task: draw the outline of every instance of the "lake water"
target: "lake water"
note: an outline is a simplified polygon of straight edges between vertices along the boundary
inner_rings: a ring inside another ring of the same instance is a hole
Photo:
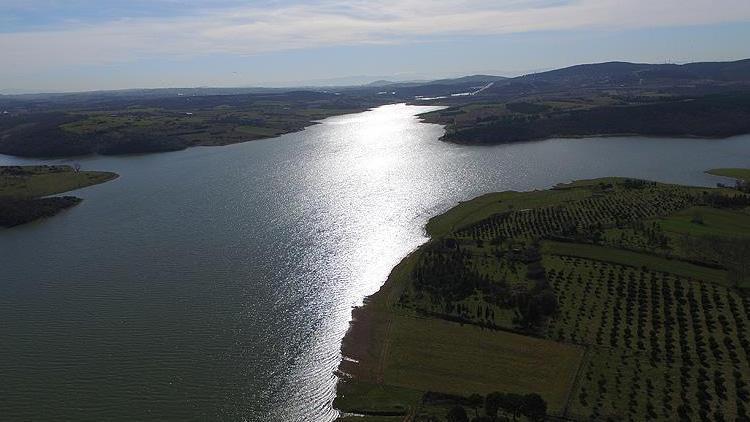
[[[392,104],[369,112],[332,118],[296,134],[224,147],[195,148],[180,152],[121,157],[90,157],[77,159],[85,169],[114,171],[122,175],[116,181],[78,191],[84,203],[49,220],[0,232],[0,420],[198,420],[271,421],[332,420],[336,415],[329,404],[334,396],[340,341],[347,328],[351,309],[380,287],[393,265],[425,240],[423,227],[428,218],[459,202],[490,191],[543,188],[574,179],[614,175],[710,186],[723,180],[703,174],[704,169],[723,166],[750,166],[750,135],[723,140],[624,138],[554,140],[487,147],[458,146],[438,141],[442,127],[418,122],[415,114],[432,108]],[[0,165],[39,162],[0,156]]]

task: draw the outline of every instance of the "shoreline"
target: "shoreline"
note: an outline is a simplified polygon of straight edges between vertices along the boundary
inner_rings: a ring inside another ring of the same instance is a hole
[[[0,167],[0,226],[7,229],[51,217],[80,203],[84,200],[76,196],[63,194],[85,188],[109,182],[120,177],[118,173],[97,171],[80,171],[68,165],[26,165],[22,166],[13,165]]]
[[[363,406],[343,409],[342,400],[347,400],[345,391],[347,382],[363,382],[373,385],[383,385],[383,362],[389,346],[388,338],[393,320],[390,312],[384,312],[391,304],[397,291],[397,278],[407,274],[413,259],[420,253],[422,248],[432,240],[431,236],[428,241],[419,246],[402,259],[391,271],[385,281],[376,292],[364,298],[363,304],[352,309],[349,325],[340,345],[341,360],[334,373],[337,378],[334,398],[332,408],[339,413],[339,419],[350,416],[358,418],[365,416],[405,416],[409,409],[396,408],[390,409],[369,409]]]
[[[540,142],[557,139],[582,139],[605,138],[617,138],[638,137],[660,139],[673,139],[677,140],[681,139],[690,140],[723,140],[737,137],[750,135],[750,131],[745,133],[740,133],[727,136],[720,136],[710,137],[686,134],[666,135],[654,135],[634,133],[601,134],[583,135],[554,135],[546,137],[522,139],[524,140],[505,141],[486,143],[479,143],[465,142],[449,139],[445,135],[439,138],[440,141],[457,145],[480,147],[484,146],[489,147],[501,145],[530,142]]]
[[[538,216],[551,217],[548,210],[554,210],[556,217],[561,207],[589,207],[590,212],[609,213],[605,208],[593,207],[591,201],[627,201],[645,212],[639,219],[656,218],[666,224],[680,224],[710,189],[712,195],[732,197],[734,191],[722,188],[706,188],[611,177],[560,183],[549,189],[522,192],[506,191],[479,195],[430,218],[424,228],[429,239],[403,258],[391,271],[381,287],[352,310],[350,324],[341,342],[341,360],[336,370],[336,395],[332,404],[341,422],[364,417],[383,421],[429,415],[444,417],[450,406],[474,407],[471,397],[494,393],[542,396],[547,416],[586,420],[592,410],[584,392],[592,390],[601,379],[613,378],[606,353],[633,353],[629,340],[608,352],[609,341],[592,337],[584,324],[581,334],[574,334],[580,327],[568,315],[579,315],[582,303],[598,303],[603,316],[612,311],[597,301],[613,299],[611,287],[586,296],[570,275],[585,268],[606,268],[609,273],[633,272],[661,283],[666,274],[675,278],[675,286],[701,282],[734,297],[747,287],[727,283],[729,267],[696,267],[680,255],[666,256],[644,249],[628,249],[628,244],[589,242],[586,237],[537,236],[537,259],[523,262],[520,282],[528,281],[534,264],[549,272],[548,288],[552,288],[560,308],[535,324],[525,325],[518,312],[511,320],[487,295],[491,291],[479,284],[470,295],[467,314],[450,304],[461,304],[465,310],[468,302],[444,296],[446,302],[423,286],[436,264],[435,255],[465,254],[470,265],[486,265],[488,261],[513,262],[515,254],[524,257],[534,241],[515,234],[498,244],[491,243],[488,225]],[[704,205],[707,220],[697,230],[720,230],[728,212],[739,222],[748,218],[738,211],[722,211],[721,202]],[[624,361],[618,365],[631,371],[648,362],[639,359],[635,362]],[[456,273],[454,280],[473,283],[466,273]],[[513,282],[508,273],[493,283]],[[627,301],[633,300],[638,290],[631,286]],[[474,308],[473,295],[478,293],[481,307]],[[609,320],[597,315],[597,321],[605,326]],[[606,335],[618,336],[611,328],[607,325]],[[610,402],[624,405],[619,398],[612,396]],[[650,364],[661,370],[661,362],[652,360]],[[644,374],[652,383],[653,369]],[[618,226],[604,226],[604,230],[618,230]],[[667,391],[662,394],[671,400],[673,392]],[[670,200],[652,202],[666,195]],[[625,385],[639,385],[634,378]],[[599,374],[592,381],[591,372]]]
[[[371,352],[367,346],[373,334],[374,313],[376,306],[389,306],[390,295],[394,293],[395,279],[405,268],[426,243],[430,243],[431,239],[421,245],[404,257],[391,271],[385,281],[377,291],[363,299],[363,304],[352,309],[349,326],[341,344],[342,359],[336,371],[351,377],[357,373],[357,365],[365,354]]]

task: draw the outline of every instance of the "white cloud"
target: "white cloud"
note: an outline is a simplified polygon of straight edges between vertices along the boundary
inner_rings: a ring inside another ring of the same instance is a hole
[[[187,57],[218,53],[250,55],[266,52],[327,46],[413,42],[440,36],[501,34],[533,31],[590,28],[612,29],[709,24],[727,22],[750,21],[750,0],[588,0],[566,1],[518,0],[502,1],[476,0],[435,1],[399,0],[324,0],[306,4],[271,3],[275,7],[243,7],[202,10],[183,17],[123,19],[91,25],[83,24],[47,31],[0,33],[0,53],[4,69],[18,72],[52,66],[75,64],[105,64],[156,56],[169,57]]]

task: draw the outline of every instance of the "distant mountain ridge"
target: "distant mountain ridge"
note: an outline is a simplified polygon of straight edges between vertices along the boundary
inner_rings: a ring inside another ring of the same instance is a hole
[[[750,82],[750,58],[727,62],[699,62],[683,64],[654,64],[617,61],[576,65],[558,69],[527,74],[515,77],[507,77],[481,74],[425,81],[415,81],[401,82],[385,80],[377,80],[363,86],[366,87],[378,87],[407,88],[411,91],[418,87],[424,92],[425,87],[450,86],[465,88],[472,86],[494,83],[499,87],[515,83],[538,82],[552,84],[596,84],[639,83],[656,81],[673,80],[677,81],[694,80],[725,82]]]
[[[458,84],[469,83],[477,83],[484,84],[492,82],[500,81],[510,79],[502,76],[486,75],[470,75],[462,77],[450,79],[444,79],[436,80],[429,82],[429,84],[438,85]]]
[[[639,89],[666,90],[675,95],[681,90],[691,90],[694,94],[696,90],[717,91],[744,86],[750,89],[750,59],[727,62],[700,62],[684,64],[653,64],[622,62],[618,61],[577,65],[548,71],[528,74],[499,81],[481,93],[481,96],[505,99],[530,95],[545,95],[556,92],[564,94],[582,90],[587,91],[614,89]]]
[[[569,136],[640,134],[644,135],[722,137],[750,132],[750,59],[731,62],[706,62],[681,65],[616,62],[585,64],[511,78],[481,74],[429,81],[393,82],[379,78],[368,85],[290,88],[174,88],[12,96],[0,96],[0,152],[24,156],[71,156],[91,153],[112,154],[174,150],[196,145],[221,145],[274,136],[298,130],[327,117],[364,110],[386,104],[405,103],[448,106],[432,116],[430,121],[447,126],[445,139],[463,143],[495,143]]]
[[[63,101],[68,96],[77,98],[103,96],[136,97],[167,97],[171,96],[242,95],[267,94],[300,91],[338,91],[371,93],[383,88],[398,89],[401,96],[436,96],[460,93],[492,83],[493,87],[481,93],[486,96],[526,91],[528,87],[523,84],[533,84],[533,89],[542,90],[549,88],[614,85],[634,85],[647,83],[662,83],[666,81],[683,82],[687,81],[727,83],[750,83],[750,59],[724,62],[699,62],[683,64],[653,64],[616,61],[575,65],[563,68],[514,77],[480,74],[431,80],[396,81],[380,79],[364,84],[320,86],[305,86],[278,88],[252,87],[218,88],[203,87],[195,88],[174,88],[138,89],[45,94],[1,95],[5,99],[15,98],[34,100],[53,97]]]
[[[556,92],[565,93],[581,89],[590,90],[641,88],[667,89],[673,91],[682,86],[716,87],[740,84],[750,84],[750,59],[728,62],[699,62],[684,64],[654,64],[617,61],[576,65],[558,69],[528,74],[510,78],[491,75],[476,75],[427,81],[406,82],[376,81],[365,86],[342,88],[347,91],[381,91],[386,87],[389,94],[405,99],[420,97],[439,98],[472,93],[471,97],[492,98],[511,98],[537,94],[543,95]]]
[[[653,79],[701,79],[721,81],[750,81],[750,59],[728,62],[700,62],[684,64],[650,64],[623,62],[609,62],[577,65],[549,71],[525,75],[512,79],[521,80],[541,80],[549,82],[554,82],[572,78],[583,79],[610,78],[614,80]]]

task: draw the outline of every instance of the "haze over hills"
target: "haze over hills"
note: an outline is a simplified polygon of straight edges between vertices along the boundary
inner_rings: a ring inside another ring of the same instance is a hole
[[[741,61],[692,63],[682,65],[670,64],[647,64],[620,62],[612,62],[578,65],[550,71],[525,75],[509,79],[504,83],[498,83],[483,93],[485,95],[512,95],[519,91],[542,93],[565,89],[592,89],[660,87],[666,89],[678,89],[682,87],[701,88],[731,85],[736,83],[743,84],[750,82],[750,58]]]
[[[136,97],[164,97],[177,95],[194,96],[260,94],[278,93],[302,90],[321,91],[332,89],[347,91],[365,91],[382,87],[402,88],[403,92],[397,93],[399,97],[405,99],[412,95],[444,95],[448,92],[459,93],[465,89],[493,83],[493,87],[481,92],[485,96],[513,94],[523,84],[537,92],[557,88],[571,88],[620,87],[651,85],[673,85],[684,84],[689,81],[702,85],[711,85],[750,82],[750,59],[728,62],[701,62],[682,64],[655,64],[622,62],[618,61],[576,65],[564,68],[512,77],[492,75],[477,75],[431,80],[412,80],[404,81],[362,76],[346,78],[339,78],[317,81],[315,85],[300,85],[285,87],[229,87],[223,88],[201,87],[138,89],[62,93],[0,94],[0,98],[6,101],[10,98],[25,100],[54,99],[72,99],[101,96]]]
[[[682,64],[654,64],[619,62],[611,62],[577,65],[559,69],[513,77],[508,77],[489,75],[475,75],[421,82],[411,82],[403,83],[384,81],[378,81],[367,85],[372,87],[388,86],[392,88],[400,88],[399,97],[406,97],[410,95],[447,95],[461,93],[470,88],[478,88],[491,82],[494,84],[480,93],[482,97],[505,96],[527,93],[545,93],[558,90],[586,88],[591,89],[659,87],[666,89],[677,89],[691,83],[698,88],[713,87],[736,84],[750,83],[750,59],[729,62],[705,62]]]
[[[571,79],[578,80],[607,80],[626,81],[658,79],[698,79],[732,81],[745,80],[750,79],[750,59],[728,62],[704,62],[681,64],[654,64],[619,62],[610,62],[591,64],[582,64],[559,69],[525,75],[519,78],[551,81],[562,81]]]

